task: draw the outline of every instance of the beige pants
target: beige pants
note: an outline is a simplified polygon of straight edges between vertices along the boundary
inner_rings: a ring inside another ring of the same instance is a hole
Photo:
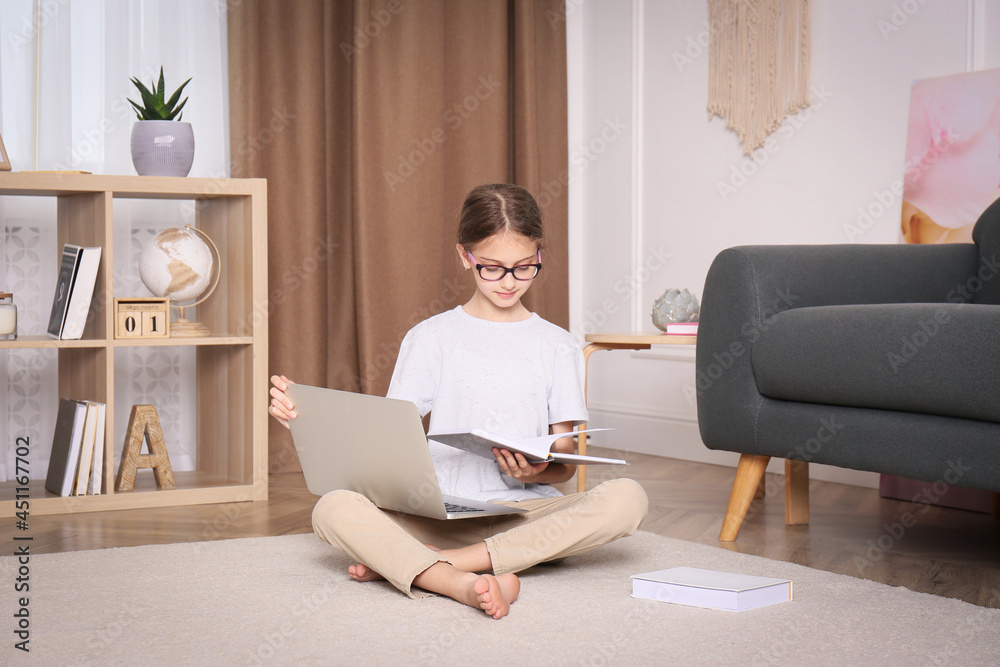
[[[524,514],[448,521],[423,518],[381,510],[365,497],[354,492],[342,490],[329,492],[320,499],[313,511],[312,522],[317,535],[355,560],[369,566],[410,597],[419,597],[410,590],[414,578],[435,563],[446,560],[425,545],[430,544],[442,549],[459,548],[485,540],[491,558],[493,574],[517,572],[540,563],[559,559],[586,551],[633,533],[646,515],[648,500],[642,487],[633,480],[623,478],[606,481],[589,491],[560,497],[525,500],[510,504],[529,510]]]

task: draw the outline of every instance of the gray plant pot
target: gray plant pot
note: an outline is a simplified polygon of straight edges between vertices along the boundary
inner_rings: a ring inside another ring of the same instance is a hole
[[[139,175],[158,176],[187,176],[192,166],[194,154],[194,137],[191,123],[176,121],[150,121],[136,121],[132,128],[130,145],[133,164]]]

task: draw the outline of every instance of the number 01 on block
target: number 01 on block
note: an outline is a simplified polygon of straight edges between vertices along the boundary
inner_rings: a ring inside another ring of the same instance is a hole
[[[156,297],[144,298],[115,298],[114,303],[115,329],[114,334],[115,339],[142,338],[169,338],[169,299]]]

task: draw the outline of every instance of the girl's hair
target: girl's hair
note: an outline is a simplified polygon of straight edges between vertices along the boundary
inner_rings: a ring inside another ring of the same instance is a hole
[[[540,250],[543,246],[544,238],[540,211],[534,198],[527,190],[519,186],[510,184],[485,184],[474,189],[467,195],[462,209],[458,233],[458,242],[467,250],[479,243],[498,234],[509,233],[519,234],[535,242]]]

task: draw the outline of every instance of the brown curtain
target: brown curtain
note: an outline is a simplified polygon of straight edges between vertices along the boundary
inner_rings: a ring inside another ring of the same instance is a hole
[[[230,5],[228,19],[232,176],[268,179],[268,226],[270,371],[304,383],[384,395],[403,335],[417,322],[469,300],[475,287],[454,253],[459,209],[467,192],[483,182],[513,182],[528,188],[542,205],[549,235],[543,276],[526,297],[527,306],[548,320],[567,327],[567,176],[565,24],[562,2],[537,0],[315,1],[246,0]],[[286,431],[271,420],[270,468],[273,473],[300,469]]]

